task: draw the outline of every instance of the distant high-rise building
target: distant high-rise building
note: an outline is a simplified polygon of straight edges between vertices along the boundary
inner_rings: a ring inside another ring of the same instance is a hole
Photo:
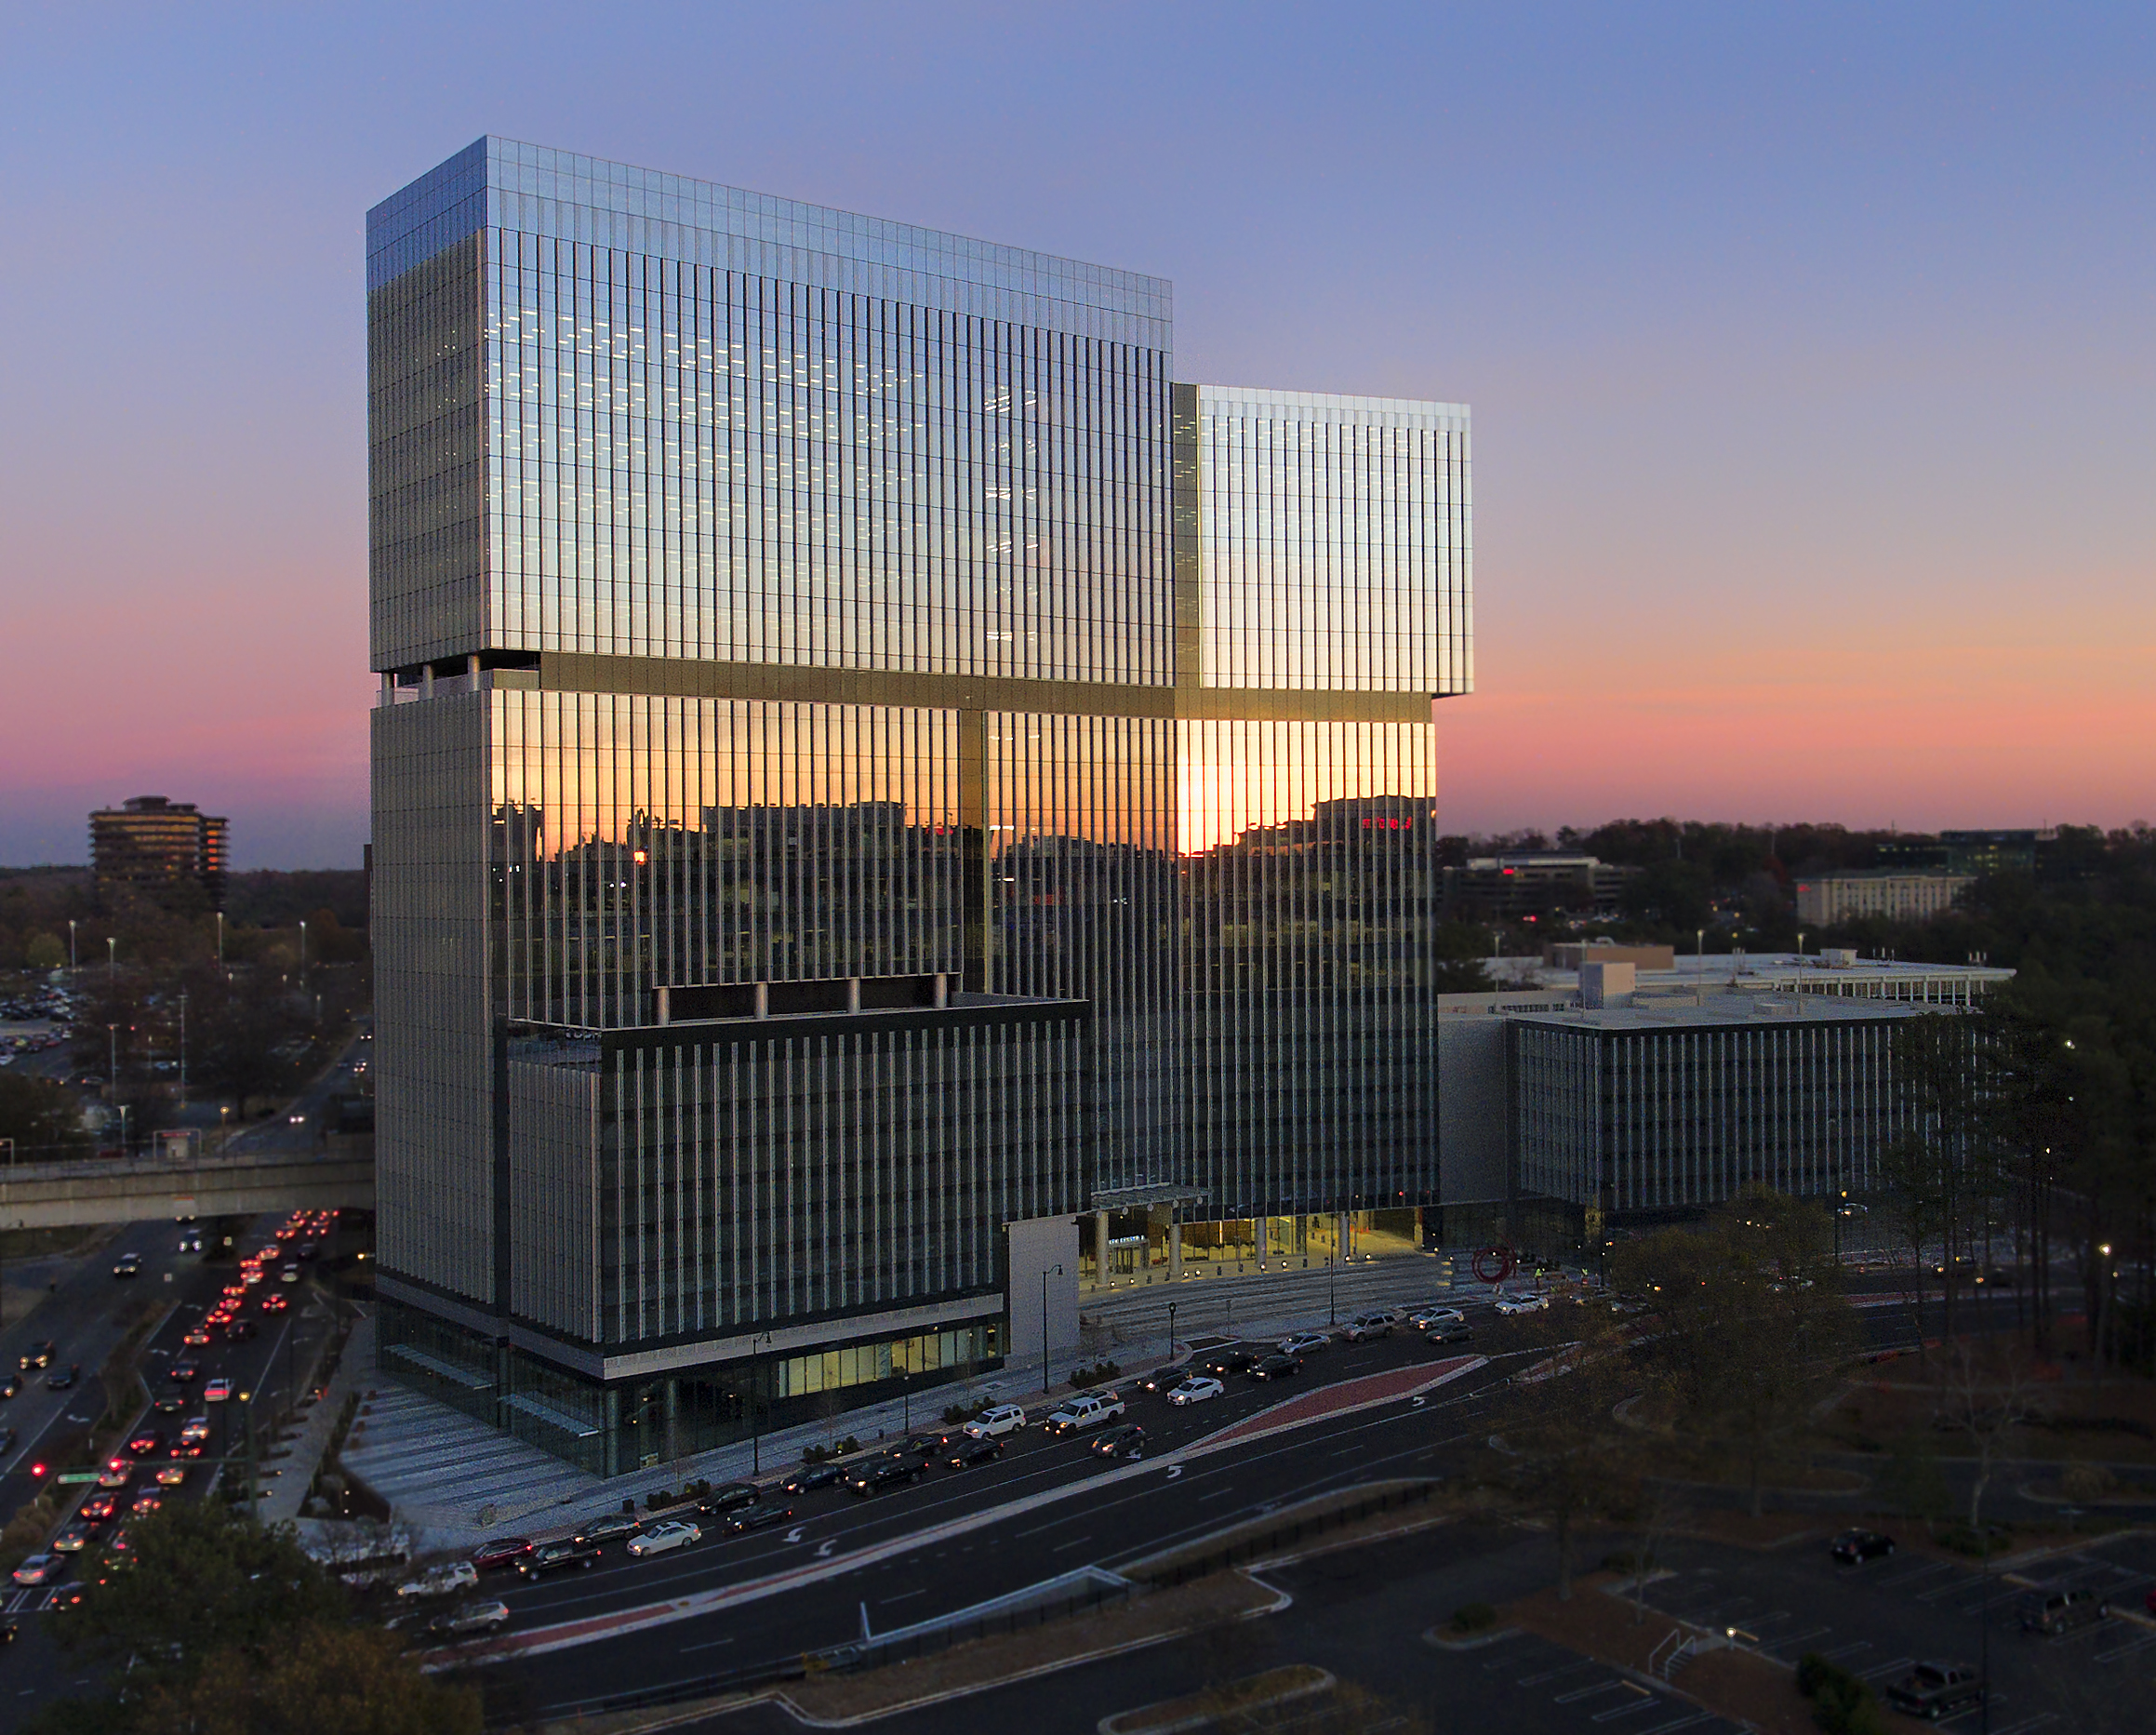
[[[1463,406],[1175,384],[1165,280],[488,138],[376,207],[368,220],[374,845],[381,1365],[470,1411],[607,1474],[917,1381],[1075,1347],[1074,1284],[1136,1250],[1175,1264],[1229,1245],[1331,1246],[1352,1219],[1410,1236],[1436,1193],[1431,925],[1438,897],[1431,700],[1471,687],[1469,422]]]
[[[100,886],[123,885],[152,893],[166,892],[181,886],[199,885],[207,894],[213,908],[223,908],[228,863],[228,819],[200,813],[193,804],[172,802],[165,796],[143,796],[126,799],[119,807],[96,810],[88,817],[94,877]]]

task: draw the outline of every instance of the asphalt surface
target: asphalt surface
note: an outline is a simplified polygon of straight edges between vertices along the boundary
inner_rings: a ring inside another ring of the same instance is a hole
[[[1380,1478],[1443,1476],[1485,1439],[1505,1375],[1521,1368],[1528,1327],[1499,1320],[1486,1304],[1468,1303],[1478,1335],[1471,1345],[1427,1345],[1412,1332],[1367,1345],[1338,1345],[1308,1359],[1302,1381],[1327,1383],[1390,1368],[1479,1352],[1491,1362],[1418,1402],[1400,1402],[1095,1486],[1111,1466],[1091,1456],[1083,1438],[1051,1441],[1031,1428],[1015,1437],[1005,1460],[976,1471],[934,1470],[913,1485],[865,1501],[830,1488],[792,1501],[793,1523],[744,1540],[713,1540],[638,1562],[610,1544],[593,1568],[530,1585],[501,1573],[484,1587],[512,1608],[512,1635],[745,1583],[816,1562],[839,1561],[906,1536],[1054,1491],[1064,1498],[867,1562],[859,1569],[714,1611],[501,1664],[517,1678],[519,1705],[563,1714],[601,1695],[691,1680],[775,1660],[953,1613],[1085,1566],[1116,1566],[1311,1497]],[[1231,1380],[1226,1398],[1178,1410],[1126,1379],[1117,1386],[1148,1433],[1148,1459],[1170,1452],[1297,1390]],[[1897,1308],[1866,1311],[1866,1331],[1879,1347],[1916,1341]]]
[[[346,1044],[334,1060],[315,1074],[282,1112],[233,1136],[224,1147],[227,1154],[317,1155],[323,1152],[330,1100],[338,1096],[355,1094],[358,1090],[356,1067],[371,1060],[373,1044],[364,1031]]]
[[[266,1281],[250,1292],[243,1312],[259,1328],[253,1340],[189,1347],[182,1339],[237,1277],[237,1259],[179,1253],[181,1225],[132,1224],[95,1258],[85,1261],[21,1330],[9,1330],[0,1347],[12,1364],[22,1343],[48,1334],[59,1340],[61,1361],[80,1360],[83,1383],[72,1392],[47,1393],[40,1383],[0,1408],[23,1434],[0,1479],[0,1497],[10,1515],[37,1490],[31,1468],[54,1440],[91,1423],[105,1407],[96,1371],[123,1334],[120,1320],[130,1303],[147,1295],[169,1310],[144,1347],[139,1421],[158,1427],[169,1444],[191,1415],[209,1416],[213,1430],[199,1464],[189,1461],[189,1479],[166,1498],[206,1499],[215,1481],[211,1460],[242,1452],[248,1393],[263,1420],[285,1407],[330,1321],[311,1283]],[[22,1588],[0,1582],[0,1616],[16,1622],[20,1637],[0,1653],[0,1728],[7,1728],[51,1698],[94,1687],[50,1642],[42,1614],[83,1569],[87,1556],[77,1555],[49,1587]],[[268,1246],[284,1216],[268,1213],[236,1237],[235,1255]],[[153,1482],[155,1466],[173,1460],[163,1450],[145,1459],[121,1497],[123,1507]],[[235,1400],[211,1405],[199,1396],[209,1380],[222,1376],[234,1381]],[[115,1279],[111,1266],[127,1249],[143,1253],[143,1272],[135,1278]],[[58,1530],[94,1487],[73,1485]],[[265,1488],[285,1467],[273,1454],[260,1464]],[[173,1414],[154,1411],[153,1399],[179,1395],[185,1401]],[[260,1298],[273,1292],[287,1299],[284,1311],[263,1311]],[[174,1366],[192,1363],[196,1377],[184,1382],[170,1377]],[[99,1528],[100,1541],[126,1521],[122,1518]],[[34,1434],[16,1414],[37,1417]]]

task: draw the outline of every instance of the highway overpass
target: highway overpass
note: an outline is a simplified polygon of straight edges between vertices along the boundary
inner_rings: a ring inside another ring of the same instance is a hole
[[[0,1229],[59,1227],[193,1216],[202,1218],[304,1208],[373,1208],[375,1201],[374,1165],[370,1139],[336,1141],[341,1148],[321,1154],[276,1151],[188,1158],[146,1157],[8,1167],[0,1170]]]

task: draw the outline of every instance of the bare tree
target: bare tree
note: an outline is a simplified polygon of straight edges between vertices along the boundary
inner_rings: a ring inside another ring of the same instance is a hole
[[[1980,1528],[1982,1501],[2012,1430],[2029,1416],[2035,1385],[2025,1360],[2011,1342],[1990,1337],[1976,1343],[1957,1340],[1943,1359],[1937,1389],[1937,1419],[1967,1440],[1976,1461],[1970,1494],[1967,1523],[1973,1531]]]

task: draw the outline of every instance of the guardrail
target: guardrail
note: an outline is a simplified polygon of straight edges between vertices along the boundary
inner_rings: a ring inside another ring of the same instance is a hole
[[[1166,1557],[1156,1563],[1140,1562],[1125,1569],[1133,1579],[1158,1587],[1178,1585],[1387,1511],[1413,1505],[1427,1505],[1443,1485],[1431,1480],[1381,1490],[1347,1504],[1283,1520],[1280,1524],[1248,1532],[1216,1547]]]

